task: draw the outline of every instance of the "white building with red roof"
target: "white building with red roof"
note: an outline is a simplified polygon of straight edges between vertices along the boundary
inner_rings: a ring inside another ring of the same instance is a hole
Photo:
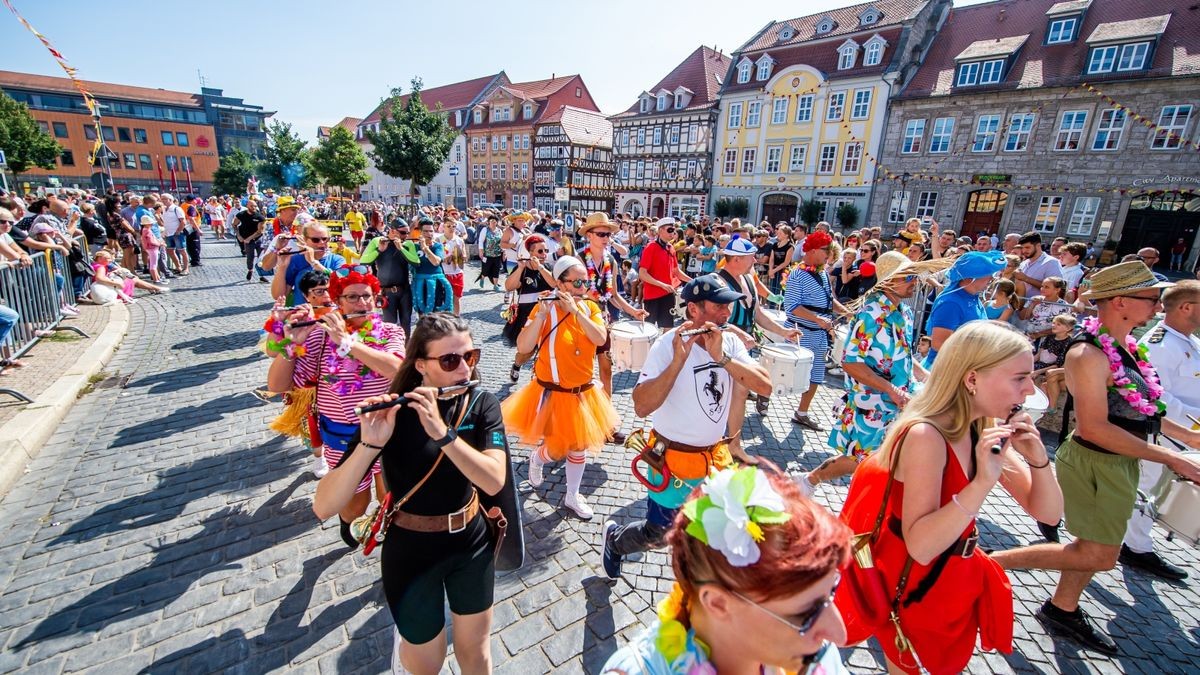
[[[593,211],[611,212],[613,208],[613,125],[601,112],[564,105],[542,117],[536,125],[533,139],[534,207],[552,213],[561,210],[577,212],[582,217]],[[556,195],[556,188],[567,192]]]

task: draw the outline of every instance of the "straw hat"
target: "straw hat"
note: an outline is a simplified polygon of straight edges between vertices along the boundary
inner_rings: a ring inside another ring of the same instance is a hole
[[[1131,293],[1142,290],[1171,288],[1174,283],[1159,281],[1150,269],[1141,261],[1130,261],[1105,268],[1096,273],[1090,280],[1090,290],[1081,294],[1081,298],[1092,301]]]
[[[615,231],[618,227],[608,217],[607,213],[603,212],[594,212],[589,214],[584,224],[579,230],[579,234],[584,235],[591,231],[592,229],[600,227],[605,228],[611,231]]]
[[[890,251],[883,253],[875,262],[876,284],[884,284],[895,275],[909,268],[914,267],[914,263],[906,256],[896,251]]]
[[[285,209],[294,208],[299,209],[300,206],[292,196],[283,196],[278,199],[276,206],[276,211],[281,211]]]

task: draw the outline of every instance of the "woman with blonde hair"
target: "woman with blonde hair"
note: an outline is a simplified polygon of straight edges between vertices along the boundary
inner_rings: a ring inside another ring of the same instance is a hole
[[[975,521],[983,502],[998,482],[1038,522],[1057,523],[1063,511],[1062,497],[1039,433],[1028,414],[1017,408],[1034,390],[1032,353],[1028,340],[1013,328],[992,321],[975,321],[962,326],[947,340],[923,390],[911,400],[885,438],[881,451],[861,463],[853,479],[841,517],[857,533],[871,533],[869,548],[889,599],[894,599],[891,617],[880,621],[878,609],[860,601],[862,588],[843,587],[836,600],[846,619],[849,645],[874,635],[881,643],[891,673],[914,673],[923,668],[933,674],[961,672],[968,664],[978,637],[984,650],[1011,651],[1013,631],[1012,588],[1002,568],[979,548]]]

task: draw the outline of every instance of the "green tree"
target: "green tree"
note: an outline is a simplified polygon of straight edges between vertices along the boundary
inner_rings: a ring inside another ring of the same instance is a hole
[[[256,162],[252,157],[240,149],[236,147],[232,152],[220,158],[219,166],[213,176],[213,193],[218,194],[226,194],[239,195],[245,192],[248,179],[256,172]]]
[[[48,169],[56,169],[56,161],[64,149],[49,135],[41,130],[37,122],[30,114],[27,105],[18,102],[6,94],[0,93],[0,150],[4,151],[8,166],[15,176],[37,167]]]
[[[312,152],[311,164],[326,185],[338,187],[343,190],[354,190],[371,179],[367,172],[368,160],[349,130],[341,126],[333,126],[329,136],[318,143],[318,147]]]
[[[262,179],[266,186],[278,188],[288,187],[301,189],[313,187],[318,183],[318,178],[311,165],[311,151],[306,147],[307,143],[301,139],[297,133],[293,132],[291,124],[275,120],[268,124],[267,133],[267,142],[264,152],[264,159],[261,164]]]
[[[451,127],[441,109],[431,110],[423,103],[420,94],[423,84],[419,77],[411,81],[411,93],[404,100],[400,88],[393,89],[390,99],[382,105],[379,132],[367,130],[365,134],[374,147],[370,154],[378,169],[386,175],[410,181],[414,195],[420,187],[426,185],[440,172],[458,134],[457,130]]]
[[[846,230],[854,228],[857,224],[859,220],[860,210],[854,203],[844,203],[836,209],[836,217],[840,226]]]
[[[800,207],[799,212],[799,216],[802,222],[810,228],[815,224],[820,221],[823,208],[822,204],[814,200],[810,200],[803,203]]]

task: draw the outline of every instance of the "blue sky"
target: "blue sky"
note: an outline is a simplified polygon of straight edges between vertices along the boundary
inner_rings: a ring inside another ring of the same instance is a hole
[[[293,123],[303,138],[314,141],[317,125],[333,124],[345,116],[364,117],[393,86],[406,86],[414,75],[431,87],[505,70],[513,81],[530,80],[580,72],[601,110],[611,114],[624,109],[701,43],[729,54],[769,21],[789,19],[853,3],[845,0],[806,0],[796,3],[714,0],[667,1],[653,0],[482,2],[334,2],[311,0],[268,2],[260,0],[144,3],[125,0],[12,0],[20,12],[61,51],[83,79],[193,92],[199,92],[199,70],[209,85],[278,113],[275,118]],[[40,43],[0,4],[0,69],[59,76],[63,73]]]

